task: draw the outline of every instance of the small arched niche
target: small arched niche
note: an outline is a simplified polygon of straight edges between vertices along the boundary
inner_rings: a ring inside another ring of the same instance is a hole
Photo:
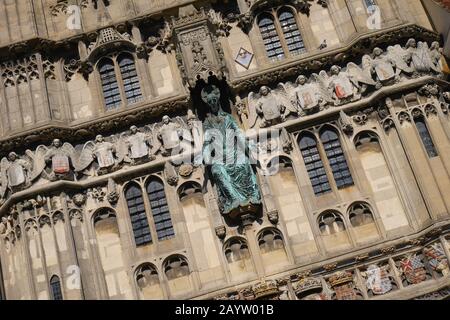
[[[350,206],[348,210],[348,214],[351,225],[356,237],[356,241],[359,243],[365,243],[373,241],[379,239],[380,237],[379,231],[376,224],[371,207],[366,203],[359,202],[361,203],[355,203]]]
[[[139,292],[140,298],[144,300],[160,300],[164,298],[164,296],[159,277],[156,267],[149,263],[144,263],[137,268],[135,278],[136,282]]]
[[[279,267],[288,265],[289,261],[288,260],[287,252],[286,252],[284,239],[281,231],[275,228],[267,228],[258,233],[257,238],[260,251],[264,266],[267,271],[273,270],[279,268]]]
[[[226,241],[223,247],[224,252],[229,268],[232,278],[235,280],[255,271],[250,252],[248,246],[247,242],[244,238],[238,237],[233,237]]]
[[[320,233],[322,237],[325,248],[328,252],[334,251],[338,251],[348,249],[351,245],[348,233],[343,219],[340,213],[336,211],[328,211],[321,214],[318,218],[318,222]]]
[[[163,264],[164,272],[168,282],[169,290],[172,296],[177,296],[181,295],[186,294],[192,291],[193,287],[193,283],[191,277],[191,273],[187,259],[181,255],[174,255],[169,257],[165,260]]]

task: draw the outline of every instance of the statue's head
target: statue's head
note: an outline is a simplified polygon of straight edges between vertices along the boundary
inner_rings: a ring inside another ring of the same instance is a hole
[[[331,67],[330,71],[332,75],[338,75],[340,72],[341,68],[338,66],[335,65]]]
[[[302,85],[306,84],[307,80],[307,79],[304,75],[300,75],[297,79],[296,82],[297,84]]]
[[[15,152],[11,152],[10,154],[9,152],[8,159],[8,160],[12,162],[16,160],[18,157],[16,153]]]
[[[377,57],[381,56],[383,52],[384,51],[380,48],[376,47],[375,49],[374,47],[373,54],[376,58]]]
[[[57,148],[61,147],[62,143],[60,139],[54,139],[52,143],[52,147],[53,146]]]
[[[262,86],[260,89],[260,94],[263,96],[267,96],[270,92],[270,88],[266,86]]]
[[[162,120],[164,124],[169,124],[170,122],[170,117],[166,115],[164,116],[163,116]]]
[[[430,47],[431,50],[437,49],[438,50],[440,49],[440,45],[438,41],[434,41],[434,43],[433,41]]]
[[[415,39],[412,38],[408,40],[406,44],[406,48],[415,48],[417,47],[417,43]]]
[[[215,114],[220,110],[220,101],[221,93],[219,88],[213,85],[208,85],[202,90],[201,95],[203,101],[210,107],[211,111]]]
[[[97,135],[95,141],[98,143],[102,143],[104,141],[104,137],[101,135]]]
[[[393,106],[393,102],[391,98],[386,98],[385,102],[387,107],[390,108],[394,107]]]
[[[130,130],[132,134],[134,134],[138,132],[138,128],[134,125],[130,127]]]

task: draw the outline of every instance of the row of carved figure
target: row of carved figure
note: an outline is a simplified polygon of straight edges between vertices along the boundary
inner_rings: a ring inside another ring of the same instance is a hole
[[[428,43],[409,39],[404,48],[398,45],[388,47],[386,52],[379,48],[374,48],[372,55],[363,55],[361,67],[352,62],[348,63],[345,70],[338,66],[332,66],[329,73],[323,70],[318,73],[314,73],[308,78],[303,75],[298,76],[294,84],[290,82],[280,84],[273,90],[266,86],[261,87],[258,93],[251,92],[248,97],[248,122],[250,129],[256,126],[267,127],[285,121],[290,115],[303,116],[321,111],[331,106],[338,106],[361,99],[363,95],[367,94],[372,90],[377,90],[384,86],[388,86],[400,82],[402,78],[412,78],[431,74],[440,77],[443,69],[441,49],[438,42],[433,42],[429,48]]]
[[[177,155],[185,151],[193,142],[191,119],[186,123],[180,116],[173,119],[165,115],[161,123],[146,126],[140,129],[133,125],[129,131],[105,139],[102,135],[98,135],[94,141],[89,141],[78,151],[69,143],[64,143],[59,139],[55,139],[49,147],[42,145],[37,147],[35,151],[27,150],[25,155],[20,157],[14,151],[0,161],[0,198],[4,199],[8,193],[13,193],[29,187],[40,177],[51,181],[62,180],[72,180],[76,177],[84,176],[101,175],[118,169],[124,164],[135,165],[154,160],[157,154],[164,156]]]

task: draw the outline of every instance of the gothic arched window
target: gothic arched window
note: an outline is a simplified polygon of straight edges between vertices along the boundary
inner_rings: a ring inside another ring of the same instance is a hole
[[[281,60],[292,55],[297,55],[306,51],[305,45],[298,26],[294,12],[290,9],[286,7],[283,7],[277,11],[273,9],[271,13],[266,12],[260,15],[258,20],[258,24],[265,47],[268,58],[273,61]]]
[[[141,188],[134,184],[130,184],[127,188],[125,192],[125,196],[131,221],[133,231],[136,245],[139,246],[148,244],[152,243],[152,239],[148,221],[145,208],[144,200],[142,194]]]
[[[124,104],[130,105],[141,101],[143,97],[134,59],[130,53],[122,53],[119,55],[101,59],[98,65],[98,69],[100,76],[105,104],[107,110],[112,110],[117,108]]]
[[[275,22],[272,16],[267,14],[260,17],[258,24],[264,43],[267,55],[270,60],[282,60],[285,56],[278,33],[276,29]]]
[[[302,53],[306,51],[303,39],[301,35],[294,15],[290,9],[282,8],[278,14],[278,18],[284,37],[288,51],[293,55],[297,55]]]
[[[299,141],[299,145],[305,164],[315,195],[320,195],[325,194],[331,192],[331,188],[324,166],[323,162],[321,158],[316,140],[312,137],[308,135],[302,137]]]
[[[172,238],[175,234],[172,222],[167,200],[165,192],[164,185],[160,180],[152,179],[147,185],[147,192],[150,202],[151,209],[157,233],[158,240],[164,240]]]
[[[142,100],[142,94],[138,77],[135,64],[133,57],[129,54],[123,54],[118,57],[118,63],[123,83],[125,96],[128,103],[131,104],[138,102]]]
[[[438,154],[427,126],[423,117],[422,116],[420,117],[416,117],[414,120],[417,130],[427,153],[429,158],[433,158],[438,156]]]
[[[52,300],[63,300],[60,278],[56,275],[55,275],[51,278],[50,282],[51,292],[51,296]]]
[[[327,129],[321,133],[320,137],[328,159],[338,189],[342,189],[346,187],[351,186],[354,184],[344,153],[342,149],[340,141],[337,133],[332,130]]]
[[[98,68],[102,85],[103,95],[105,101],[106,109],[109,110],[119,107],[122,101],[119,87],[115,71],[114,63],[111,59],[105,58],[100,61]]]

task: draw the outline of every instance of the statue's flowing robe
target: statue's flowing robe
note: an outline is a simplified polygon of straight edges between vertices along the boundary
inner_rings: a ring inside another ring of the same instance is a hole
[[[217,187],[219,204],[223,214],[228,214],[237,209],[252,204],[256,205],[261,203],[261,197],[255,174],[245,153],[246,144],[242,132],[231,115],[221,111],[217,116],[208,117],[204,122],[205,140],[203,152],[205,162],[209,166],[213,181]]]

